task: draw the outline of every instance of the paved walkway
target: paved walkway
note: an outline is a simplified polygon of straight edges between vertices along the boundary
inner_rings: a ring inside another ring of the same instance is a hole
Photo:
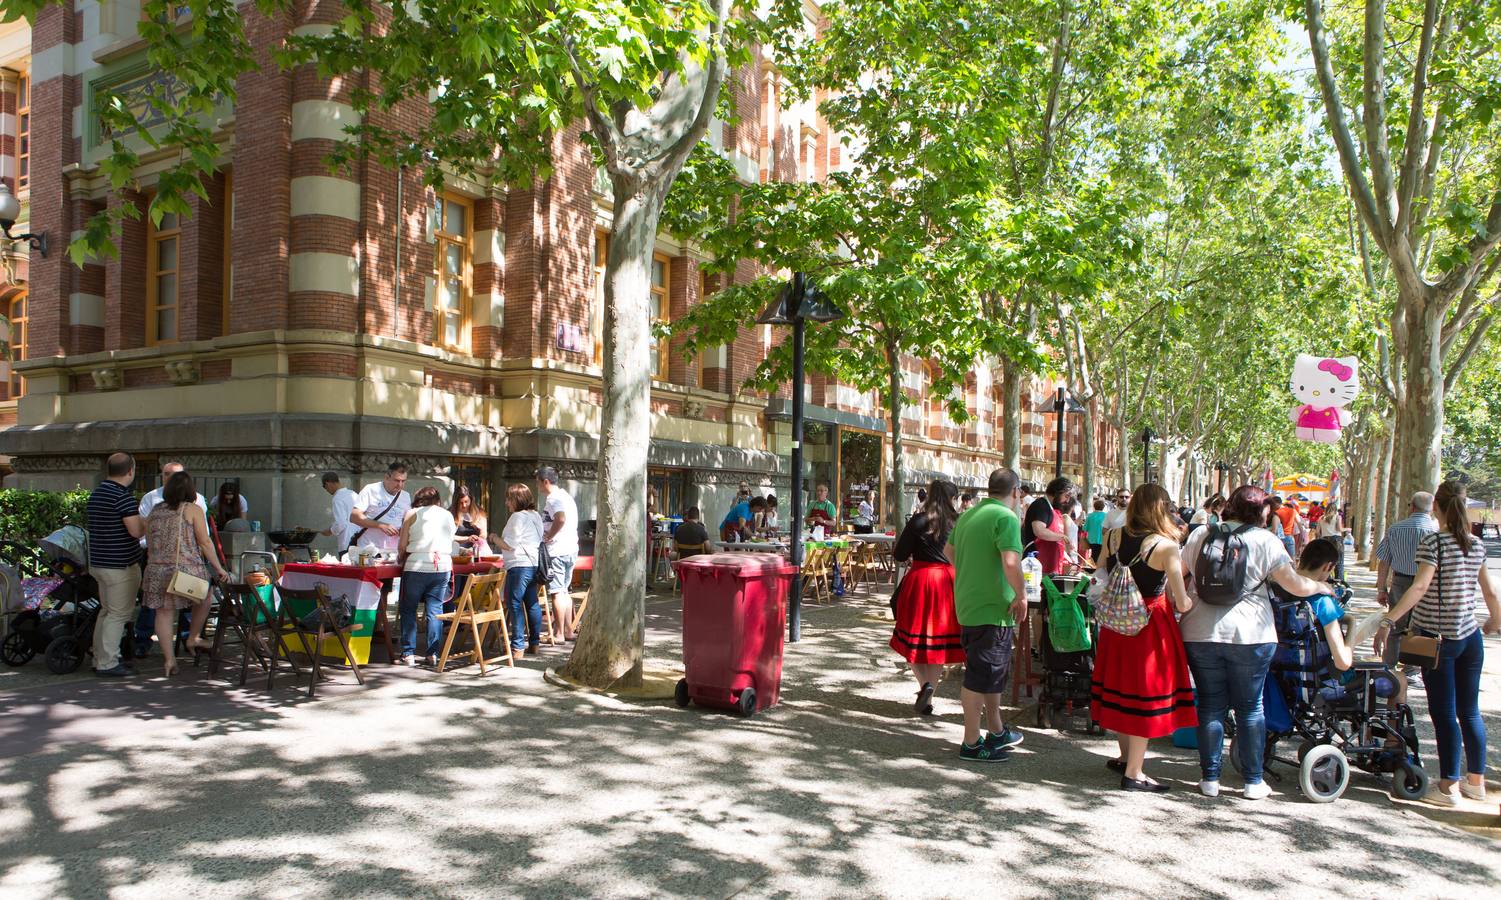
[[[1345,798],[1331,805],[1308,804],[1286,780],[1266,802],[1200,797],[1194,755],[1155,741],[1149,770],[1175,788],[1165,796],[1123,794],[1103,766],[1114,741],[1024,727],[1026,742],[1009,763],[966,767],[955,756],[960,727],[956,684],[942,686],[935,718],[911,715],[912,683],[886,649],[885,587],[865,598],[808,610],[804,642],[789,649],[782,705],[748,721],[667,703],[637,703],[560,689],[543,681],[542,668],[562,661],[560,653],[487,678],[374,668],[369,689],[332,689],[311,703],[292,690],[239,691],[197,674],[119,683],[3,672],[0,699],[0,897],[331,897],[1128,896],[1487,896],[1501,883],[1501,853],[1493,837],[1465,829],[1496,825],[1497,801],[1456,812],[1393,801],[1381,779],[1357,773]],[[676,598],[650,603],[649,650],[656,665],[678,658]],[[1501,762],[1501,640],[1492,639],[1484,694],[1493,768]],[[1420,711],[1424,757],[1434,772],[1431,731]]]

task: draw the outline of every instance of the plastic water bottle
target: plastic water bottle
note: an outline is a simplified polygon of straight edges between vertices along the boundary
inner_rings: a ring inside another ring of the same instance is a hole
[[[1021,565],[1024,582],[1024,592],[1028,604],[1036,604],[1041,602],[1041,581],[1043,573],[1042,567],[1034,552],[1027,555],[1023,560]]]

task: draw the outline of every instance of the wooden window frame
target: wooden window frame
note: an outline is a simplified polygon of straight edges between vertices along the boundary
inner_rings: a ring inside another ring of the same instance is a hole
[[[11,369],[6,384],[7,400],[13,401],[25,396],[25,379],[14,370],[15,363],[26,360],[28,337],[29,313],[28,291],[22,290],[7,301],[5,309],[9,335],[8,340]],[[23,305],[23,312],[21,316],[15,317],[15,310],[18,304]]]
[[[437,223],[433,230],[434,265],[433,324],[433,346],[466,354],[472,346],[473,292],[472,266],[474,205],[472,199],[458,193],[444,192],[439,197],[440,208],[450,202],[456,203],[464,209],[464,230],[462,234],[445,230],[447,222],[446,208],[441,208]],[[446,245],[456,245],[461,248],[460,295],[457,306],[459,321],[457,343],[445,342],[446,308],[440,306],[445,278]]]
[[[233,285],[232,244],[234,216],[233,171],[226,171],[224,175],[224,218],[222,230],[222,277],[221,336],[229,335],[230,326],[230,307]]]
[[[175,214],[175,227],[163,230],[150,218],[149,211],[146,217],[147,235],[145,333],[147,346],[175,343],[182,341],[182,216]],[[174,326],[175,336],[164,340],[158,333],[160,312],[169,307],[160,303],[159,292],[159,278],[166,274],[176,275],[177,284],[175,301],[171,306],[175,314]],[[169,238],[177,239],[177,249],[174,269],[161,269],[159,245]]]
[[[23,73],[19,76],[17,85],[16,142],[16,195],[29,190],[30,134],[31,115],[30,96],[32,87],[29,73]]]
[[[605,278],[611,233],[603,228],[596,228],[594,235],[592,265],[594,278],[592,307],[590,326],[593,348],[592,360],[596,366],[603,366],[603,321]]]
[[[652,328],[660,324],[667,324],[671,322],[670,298],[671,280],[671,257],[659,252],[653,254],[652,261],[653,265],[648,271],[648,281],[649,297],[659,298],[660,317],[651,319]],[[657,373],[652,376],[653,380],[661,382],[669,382],[670,341],[665,338],[658,338],[654,336],[650,339],[656,350]],[[659,262],[662,267],[662,282],[659,287],[653,280],[653,270]]]

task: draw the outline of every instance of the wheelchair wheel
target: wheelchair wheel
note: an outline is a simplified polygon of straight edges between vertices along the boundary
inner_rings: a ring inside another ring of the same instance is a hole
[[[12,631],[0,645],[0,656],[7,665],[14,667],[22,666],[31,660],[35,656],[36,651],[32,643],[30,633],[25,631]]]
[[[1429,779],[1424,768],[1409,761],[1404,761],[1394,774],[1392,790],[1393,796],[1399,799],[1411,801],[1420,800],[1427,794]]]
[[[1306,798],[1317,803],[1329,803],[1339,798],[1348,787],[1350,772],[1348,761],[1342,750],[1331,745],[1320,745],[1311,749],[1304,758],[1299,771],[1299,786]]]

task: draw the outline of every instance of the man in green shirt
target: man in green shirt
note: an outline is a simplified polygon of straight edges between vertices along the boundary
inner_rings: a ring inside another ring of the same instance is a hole
[[[809,504],[807,517],[810,525],[816,524],[819,517],[828,520],[825,524],[826,528],[831,528],[838,520],[837,510],[833,502],[828,499],[829,489],[826,484],[819,484],[816,489],[816,499]]]
[[[1008,750],[1022,742],[1021,732],[1005,727],[1000,714],[1001,697],[1009,676],[1015,626],[1027,613],[1021,568],[1022,545],[1019,518],[1009,504],[1016,502],[1018,475],[1008,468],[995,469],[989,477],[988,496],[960,516],[949,537],[945,552],[955,566],[955,608],[967,661],[960,697],[964,713],[964,736],[960,752],[961,759],[975,762],[997,762],[1008,758]],[[990,730],[982,740],[980,730],[982,715]]]

